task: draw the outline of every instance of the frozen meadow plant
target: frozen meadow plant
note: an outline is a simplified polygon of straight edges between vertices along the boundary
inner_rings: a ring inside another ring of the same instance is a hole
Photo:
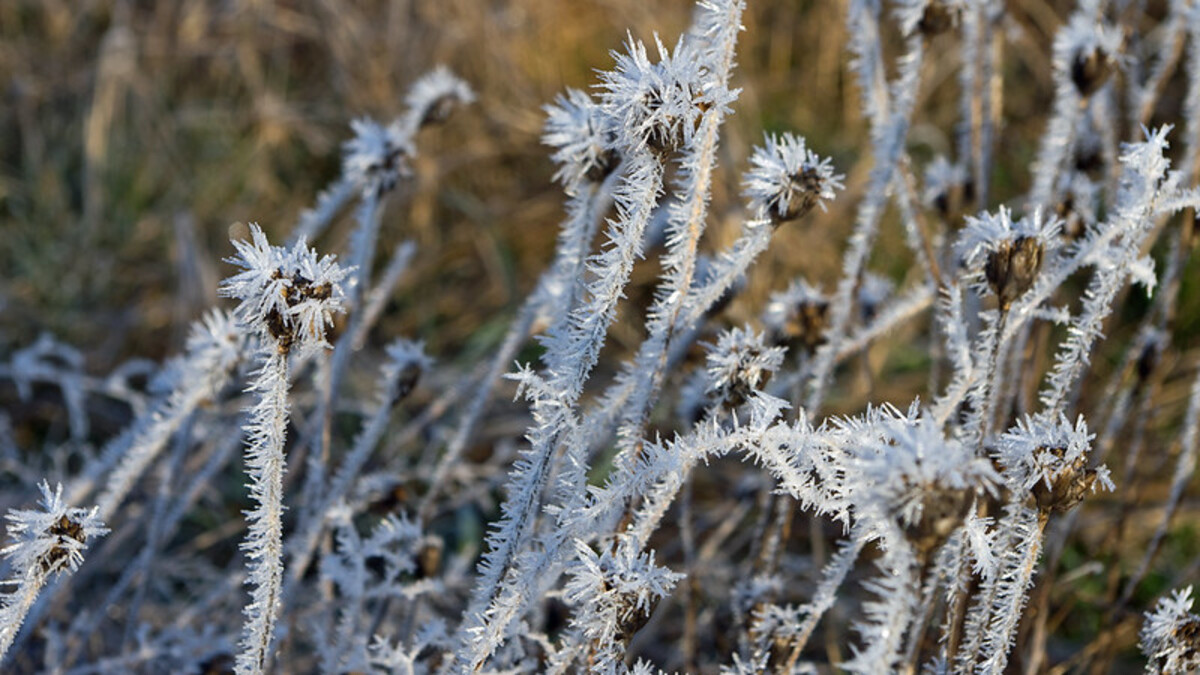
[[[281,599],[283,569],[282,542],[284,447],[288,419],[289,357],[306,358],[327,347],[326,328],[332,321],[332,315],[340,311],[343,294],[340,284],[349,271],[337,265],[331,256],[320,257],[301,240],[289,249],[270,245],[260,227],[250,225],[251,241],[233,240],[239,255],[227,261],[244,269],[223,282],[221,294],[240,300],[235,313],[247,332],[258,340],[261,361],[250,388],[259,395],[248,420],[247,470],[250,475],[250,493],[259,505],[246,514],[251,526],[244,547],[251,570],[246,582],[254,587],[251,602],[245,608],[246,619],[237,667],[239,673],[261,673],[267,665]]]
[[[202,316],[178,356],[161,364],[137,360],[96,376],[91,352],[46,336],[1,357],[0,496],[14,515],[0,576],[7,579],[0,624],[5,671],[91,674],[140,672],[507,673],[904,673],[1109,672],[1135,658],[1137,624],[1150,673],[1195,671],[1197,624],[1189,588],[1146,606],[1162,584],[1188,588],[1198,568],[1188,559],[1200,417],[1192,279],[1200,128],[1200,10],[1195,2],[1050,4],[1032,15],[1019,3],[913,0],[804,3],[795,14],[740,0],[701,0],[678,38],[632,29],[590,88],[568,89],[548,103],[511,96],[528,88],[502,40],[480,43],[489,58],[465,58],[480,91],[441,66],[414,82],[392,117],[349,121],[339,174],[278,247],[253,225],[219,291],[238,307]],[[551,260],[536,281],[514,268],[512,289],[530,283],[509,320],[471,323],[479,289],[457,287],[459,240],[478,239],[530,259],[506,233],[463,230],[507,211],[535,221],[544,210],[486,192],[505,171],[536,107],[564,206]],[[830,40],[776,42],[773,34],[840,11],[847,57],[798,51]],[[449,114],[475,101],[486,131],[462,142],[435,142]],[[435,313],[410,312],[414,292],[438,300]],[[238,449],[243,448],[252,504],[244,509]],[[421,341],[390,334],[402,320],[419,326]],[[444,190],[435,183],[452,169],[470,178]],[[824,99],[859,103],[854,111],[815,108]],[[40,483],[46,510],[21,510]],[[322,258],[306,242],[345,248]],[[507,378],[520,402],[501,404]],[[836,93],[798,85],[834,81]],[[813,259],[834,249],[840,265]],[[468,21],[447,28],[472,38]]]
[[[818,205],[824,211],[826,201],[834,199],[837,190],[843,189],[843,176],[835,174],[830,160],[819,156],[806,147],[804,139],[793,134],[786,133],[780,136],[766,134],[763,146],[757,147],[751,158],[752,167],[746,177],[744,192],[752,209],[770,219],[774,225],[800,219]]]
[[[1148,660],[1147,672],[1170,675],[1194,672],[1200,668],[1200,615],[1191,612],[1193,604],[1192,586],[1173,591],[1170,596],[1159,600],[1153,612],[1147,612],[1140,636],[1140,648]]]
[[[4,657],[21,627],[27,613],[48,580],[59,574],[76,571],[83,560],[83,553],[90,541],[109,532],[97,517],[97,509],[73,508],[63,502],[61,484],[52,490],[46,481],[40,485],[42,508],[37,510],[11,510],[7,515],[9,537],[14,541],[0,552],[11,563],[12,574],[2,585],[14,587],[0,595],[0,659]]]

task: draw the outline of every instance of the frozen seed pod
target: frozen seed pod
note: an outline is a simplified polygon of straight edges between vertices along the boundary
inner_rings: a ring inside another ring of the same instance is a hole
[[[825,210],[825,201],[834,199],[837,190],[843,189],[842,175],[835,174],[830,160],[819,156],[806,147],[805,139],[788,133],[777,137],[769,134],[765,137],[764,145],[756,148],[751,159],[752,166],[744,181],[744,195],[749,199],[751,208],[761,217],[768,219],[775,226],[801,218],[818,206]]]

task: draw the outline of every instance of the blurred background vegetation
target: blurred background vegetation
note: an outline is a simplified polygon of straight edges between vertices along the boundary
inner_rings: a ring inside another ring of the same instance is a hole
[[[383,250],[400,237],[416,240],[421,253],[382,330],[426,337],[431,351],[443,358],[485,348],[549,259],[563,203],[540,134],[544,105],[567,86],[589,88],[626,36],[672,40],[689,24],[691,0],[414,0],[165,1],[97,0],[8,0],[0,4],[0,297],[0,353],[27,344],[44,330],[85,349],[91,369],[102,373],[132,355],[158,359],[178,349],[187,323],[215,301],[232,223],[254,221],[281,237],[339,170],[339,146],[357,115],[388,119],[402,112],[403,93],[412,81],[436,64],[446,64],[477,89],[478,103],[422,135],[414,180],[385,216]],[[801,272],[816,280],[832,280],[868,163],[855,161],[867,148],[857,93],[847,69],[843,2],[750,2],[736,80],[743,91],[725,135],[724,177],[713,199],[729,222],[714,224],[709,249],[729,241],[740,217],[739,174],[763,131],[795,130],[849,174],[849,191],[830,210],[779,234],[746,296],[759,298]],[[1010,66],[1020,72],[1004,100],[1008,127],[995,194],[1002,199],[1021,187],[1050,98],[1048,40],[1067,9],[1024,0],[1011,9],[1028,25],[1029,49],[1015,50]],[[957,36],[937,38],[912,137],[914,158],[951,152],[956,110]],[[896,228],[886,229],[884,270],[900,280],[909,261]],[[315,244],[323,251],[340,250],[351,219],[344,218]],[[757,303],[740,310],[744,318],[756,313]]]

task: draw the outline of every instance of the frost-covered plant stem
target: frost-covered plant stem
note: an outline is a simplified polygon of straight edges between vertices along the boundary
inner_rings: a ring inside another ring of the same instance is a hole
[[[96,515],[96,509],[70,508],[62,499],[62,485],[52,491],[46,481],[40,487],[42,498],[42,510],[12,510],[7,515],[9,536],[16,541],[0,551],[12,564],[13,576],[0,585],[15,586],[15,590],[0,595],[0,663],[9,650],[38,594],[49,579],[65,571],[74,572],[82,562],[88,540],[108,532]]]
[[[454,665],[459,672],[476,671],[503,641],[521,603],[513,598],[501,603],[501,585],[518,582],[507,577],[529,533],[552,455],[561,437],[576,423],[573,411],[582,390],[582,383],[596,362],[608,328],[615,315],[616,305],[640,251],[643,235],[662,186],[662,166],[647,149],[640,149],[627,159],[628,166],[615,195],[618,217],[610,222],[608,247],[588,262],[596,279],[588,284],[586,300],[568,315],[567,320],[551,329],[544,360],[549,366],[548,379],[544,382],[529,372],[522,376],[533,400],[532,411],[535,426],[527,434],[531,447],[513,470],[508,496],[501,509],[502,517],[488,537],[489,551],[480,564],[480,577],[459,633],[464,647]]]
[[[700,239],[705,230],[720,131],[727,107],[734,95],[729,89],[744,2],[732,0],[702,7],[699,39],[708,43],[702,51],[706,64],[710,70],[705,97],[709,108],[700,118],[698,130],[680,160],[682,178],[676,188],[678,198],[669,206],[668,252],[663,258],[664,278],[656,292],[654,302],[647,314],[648,336],[631,362],[633,370],[623,373],[623,377],[633,377],[638,383],[627,406],[620,434],[627,448],[636,448],[641,438],[646,418],[661,386],[670,342],[696,271],[696,255]]]
[[[611,188],[620,173],[619,167],[602,184],[583,187],[567,202],[568,218],[560,234],[556,258],[549,271],[540,279],[537,287],[522,306],[476,388],[475,392],[430,480],[430,487],[418,506],[418,520],[426,524],[432,516],[436,498],[440,493],[450,472],[458,462],[484,413],[496,385],[509,369],[519,348],[528,338],[531,327],[540,315],[548,315],[552,323],[562,323],[575,302],[579,276],[590,243],[594,237],[602,215],[611,202]]]
[[[284,446],[288,416],[287,354],[274,353],[269,355],[259,370],[251,387],[258,395],[258,403],[251,409],[249,422],[251,433],[246,462],[250,480],[250,494],[260,505],[248,513],[249,527],[246,546],[249,571],[247,583],[254,586],[250,604],[245,608],[246,620],[243,629],[242,649],[237,658],[238,674],[265,672],[280,603],[283,567],[282,552],[283,475],[285,467]]]

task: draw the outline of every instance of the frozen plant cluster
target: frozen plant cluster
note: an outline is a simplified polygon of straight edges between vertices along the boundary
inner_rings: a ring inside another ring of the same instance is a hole
[[[770,132],[743,158],[721,141],[742,95],[734,80],[747,0],[700,0],[689,28],[674,40],[628,38],[591,92],[569,89],[546,107],[545,137],[566,202],[553,258],[484,362],[473,368],[404,337],[373,345],[372,332],[415,254],[414,243],[378,251],[386,207],[402,203],[424,130],[477,100],[470,85],[443,67],[416,81],[395,121],[353,120],[339,177],[279,245],[255,224],[239,239],[220,293],[238,304],[199,319],[178,358],[92,378],[79,351],[48,337],[4,357],[0,377],[28,399],[34,386],[58,390],[71,436],[66,447],[20,447],[10,414],[0,410],[0,460],[9,525],[0,571],[0,661],[5,672],[639,673],[915,673],[1096,672],[1135,660],[1150,673],[1186,673],[1200,667],[1200,618],[1192,612],[1191,586],[1147,601],[1148,588],[1184,587],[1198,569],[1165,564],[1196,467],[1200,374],[1177,329],[1200,199],[1200,3],[1172,0],[1158,28],[1147,32],[1140,4],[1082,0],[1064,19],[1053,44],[1054,97],[1023,192],[998,201],[994,162],[1004,139],[1002,55],[1025,29],[1005,4],[990,0],[849,0],[845,5],[851,67],[868,132],[857,172],[792,131]],[[767,300],[739,295],[780,232],[818,220],[847,235],[837,278],[773,279]],[[959,103],[951,154],[922,161],[914,137],[937,55],[950,53]],[[871,358],[907,340],[922,349],[923,395],[891,401]],[[127,430],[89,447],[90,400],[120,402],[132,412]],[[344,253],[322,255],[310,246],[345,209],[356,223]],[[900,279],[878,262],[888,227],[904,242],[910,271]],[[643,307],[631,301],[636,269],[656,255],[658,275]],[[1169,87],[1182,88],[1177,123],[1148,127]],[[741,184],[744,203],[721,214],[713,203],[723,181]],[[499,399],[516,390],[524,432],[517,437]],[[1061,625],[1074,610],[1099,627],[1082,639]],[[735,223],[727,243],[705,234],[716,221]],[[639,327],[612,344],[623,314]],[[42,509],[26,508],[40,488]]]

